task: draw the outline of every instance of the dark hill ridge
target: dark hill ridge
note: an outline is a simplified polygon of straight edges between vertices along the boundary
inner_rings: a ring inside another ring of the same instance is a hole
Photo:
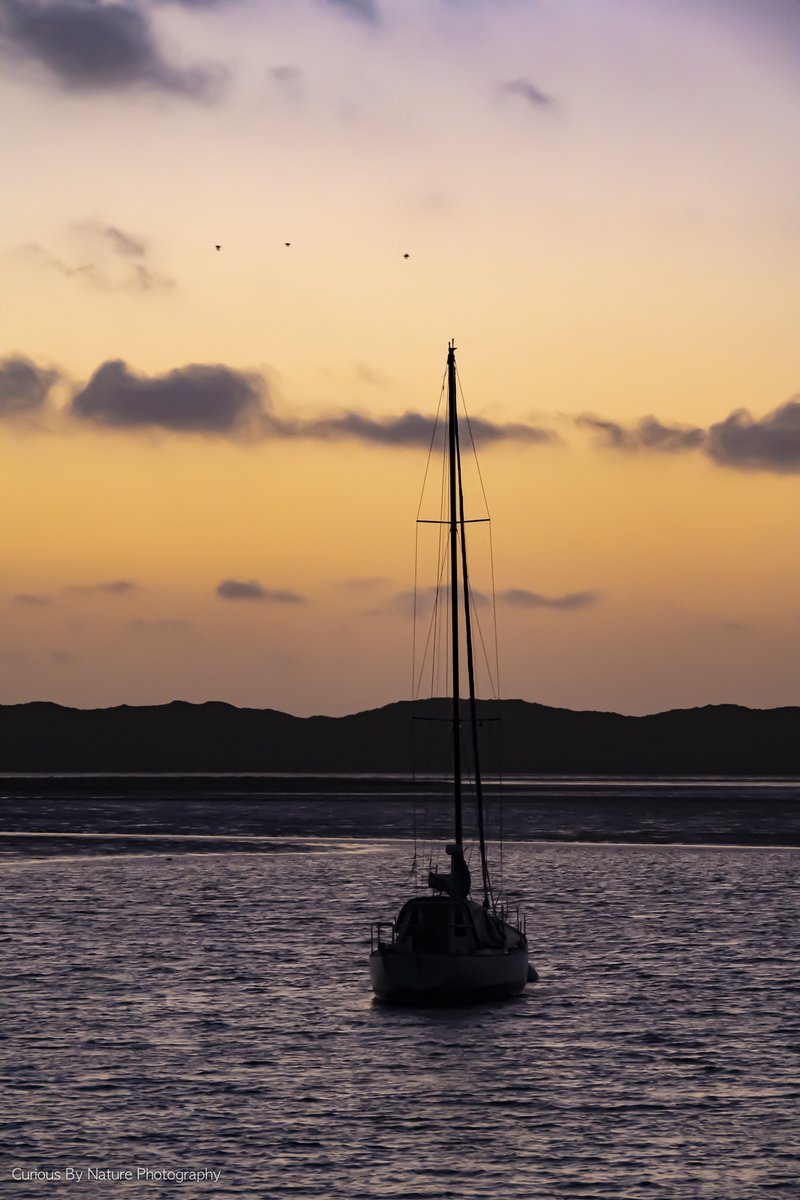
[[[220,702],[197,704],[176,701],[165,705],[84,710],[43,702],[0,707],[0,772],[150,772],[278,771],[299,772],[408,772],[412,764],[412,743],[419,745],[421,734],[412,739],[412,715],[423,718],[416,730],[446,732],[449,702],[432,700],[422,703],[400,702],[339,718],[320,716],[301,718],[273,710],[242,709]],[[483,738],[496,740],[501,729],[503,772],[573,774],[800,775],[800,707],[755,710],[733,705],[709,706],[639,717],[552,708],[519,700],[481,702]]]

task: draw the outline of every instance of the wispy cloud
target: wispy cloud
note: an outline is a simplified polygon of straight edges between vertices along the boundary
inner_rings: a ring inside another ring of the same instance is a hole
[[[719,466],[744,471],[760,471],[784,474],[800,473],[800,398],[793,398],[763,417],[756,418],[746,409],[737,409],[723,420],[712,424],[707,429],[686,425],[668,425],[652,416],[642,418],[637,424],[629,426],[591,414],[583,414],[574,419],[577,426],[592,430],[606,446],[623,452],[649,451],[673,454],[688,451],[700,451]]]
[[[183,634],[190,628],[190,622],[181,618],[167,618],[150,620],[138,619],[131,620],[128,624],[128,628],[137,635],[160,635]]]
[[[527,78],[517,78],[500,84],[500,93],[505,96],[518,97],[534,108],[540,109],[553,105],[553,98],[539,88]]]
[[[752,633],[754,629],[754,624],[733,619],[719,618],[712,618],[700,623],[702,628],[715,632],[737,636]]]
[[[296,435],[326,440],[350,438],[389,446],[429,446],[435,431],[435,419],[413,412],[407,412],[398,417],[377,419],[355,411],[334,416],[307,421],[296,428]],[[470,422],[472,433],[477,443],[512,441],[532,443],[552,443],[559,440],[558,435],[549,430],[524,423],[497,423],[473,417]]]
[[[576,418],[576,425],[596,432],[605,444],[616,449],[628,451],[649,450],[671,453],[702,448],[707,438],[706,431],[698,427],[679,425],[666,425],[653,416],[646,416],[633,426],[625,426],[617,422],[588,414],[582,414]]]
[[[318,2],[327,7],[338,10],[368,25],[376,26],[381,23],[381,15],[377,3],[373,0],[318,0]]]
[[[104,581],[90,584],[76,584],[68,585],[65,590],[67,594],[88,596],[93,594],[117,597],[126,597],[142,590],[139,584],[133,581],[121,579],[121,580]]]
[[[153,261],[153,254],[146,240],[116,226],[96,221],[75,222],[69,229],[69,244],[62,252],[34,242],[25,246],[19,251],[30,260],[69,279],[81,281],[102,292],[134,292],[143,293],[173,290],[175,281],[156,267]]]
[[[443,612],[449,604],[449,586],[445,583],[439,587],[432,585],[399,591],[392,596],[390,603],[395,612],[407,617],[412,617],[415,613],[424,620],[432,616],[434,605],[439,605]],[[470,598],[474,607],[483,607],[489,603],[489,597],[479,589],[470,588]]]
[[[263,586],[256,580],[245,580],[225,579],[216,587],[216,592],[219,597],[226,600],[241,601],[252,601],[268,603],[289,604],[305,603],[305,598],[293,591],[287,590],[267,588]]]
[[[602,597],[602,593],[596,590],[590,590],[551,596],[538,593],[525,589],[508,589],[498,593],[498,599],[516,607],[536,609],[549,609],[567,612],[576,611],[590,607],[598,603]]]
[[[170,63],[161,53],[146,9],[127,0],[106,4],[93,3],[82,0],[0,0],[0,30],[6,53],[38,65],[64,89],[78,91],[114,91],[142,88],[156,89],[197,100],[211,100],[217,97],[225,76],[219,65],[201,65],[183,69]]]
[[[366,577],[354,577],[346,579],[332,581],[334,587],[355,591],[367,591],[372,590],[386,586],[389,582],[388,577],[380,576],[370,576]]]
[[[46,594],[30,593],[17,593],[11,597],[11,603],[19,606],[30,607],[39,607],[46,606],[52,603],[52,597]]]
[[[165,6],[181,7],[191,10],[208,10],[219,8],[230,7],[237,4],[243,4],[246,0],[155,0],[156,5]]]

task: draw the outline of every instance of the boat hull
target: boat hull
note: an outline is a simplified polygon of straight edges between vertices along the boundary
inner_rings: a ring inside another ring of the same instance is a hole
[[[393,946],[381,946],[370,955],[370,972],[373,991],[380,1000],[399,1003],[438,1003],[509,997],[521,994],[529,978],[528,954],[526,948],[500,952],[481,951],[456,955],[405,951]]]

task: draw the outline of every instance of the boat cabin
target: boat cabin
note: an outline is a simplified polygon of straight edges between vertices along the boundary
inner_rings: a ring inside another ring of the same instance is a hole
[[[502,924],[480,905],[471,901],[447,896],[416,897],[406,902],[398,916],[395,928],[394,944],[398,951],[435,954],[466,954],[485,949],[502,950],[506,945]]]

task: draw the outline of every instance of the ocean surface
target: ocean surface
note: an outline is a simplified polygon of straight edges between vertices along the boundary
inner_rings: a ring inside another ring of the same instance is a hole
[[[218,1197],[431,1200],[607,1200],[740,1200],[797,1196],[800,1155],[800,1010],[798,848],[776,845],[588,844],[579,840],[515,840],[505,846],[504,878],[513,900],[523,902],[538,980],[518,999],[462,1008],[394,1009],[372,1001],[367,968],[370,922],[391,917],[408,893],[412,845],[398,835],[381,837],[370,820],[336,838],[322,830],[250,831],[248,848],[228,843],[233,830],[187,838],[172,830],[139,822],[132,852],[119,810],[113,839],[97,835],[98,814],[85,792],[84,841],[43,829],[0,859],[0,1099],[4,1146],[0,1190],[11,1197]],[[330,794],[308,802],[336,807]]]

